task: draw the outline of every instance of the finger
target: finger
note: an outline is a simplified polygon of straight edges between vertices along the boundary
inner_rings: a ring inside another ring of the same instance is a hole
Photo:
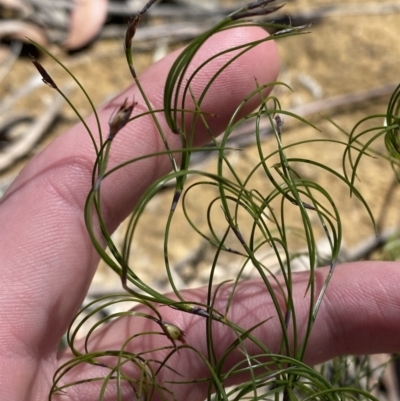
[[[68,323],[79,307],[90,283],[98,260],[87,235],[83,218],[83,208],[90,186],[92,169],[95,157],[92,144],[85,129],[80,125],[59,138],[27,165],[2,201],[0,212],[0,227],[8,227],[0,233],[0,253],[3,259],[2,286],[0,307],[3,319],[4,340],[1,344],[1,348],[14,349],[16,340],[25,347],[24,354],[37,355],[39,351],[44,354],[55,348]],[[271,41],[259,46],[231,64],[219,78],[204,100],[203,109],[218,115],[209,122],[214,133],[221,129],[237,106],[249,92],[255,88],[255,76],[260,84],[275,80],[278,69],[276,48]],[[140,194],[155,178],[172,169],[167,157],[142,161],[125,169],[106,182],[103,190],[105,219],[111,228],[115,228],[134,203]],[[116,137],[112,147],[111,164],[116,164],[134,157],[161,150],[163,146],[152,119],[148,117],[127,126]],[[252,28],[239,28],[215,35],[194,59],[191,71],[207,58],[225,49],[265,37],[264,30]],[[176,53],[155,65],[142,75],[141,82],[154,108],[162,108],[163,87],[167,72],[176,57]],[[99,110],[101,125],[106,133],[110,116],[127,98],[134,98],[139,103],[134,113],[141,113],[146,109],[137,89],[133,86]],[[192,84],[193,93],[198,96],[210,76],[236,53],[228,53],[216,59],[200,72]],[[179,140],[176,135],[166,132],[171,148],[179,148]],[[207,140],[206,129],[199,132],[197,144]],[[95,120],[90,116],[88,123],[92,130],[96,130]],[[258,99],[252,99],[246,110],[255,106]],[[161,125],[166,129],[166,124],[161,121]],[[261,63],[253,63],[256,58]]]
[[[311,365],[319,363],[340,355],[344,355],[399,352],[400,346],[400,269],[398,263],[380,262],[364,262],[338,266],[330,283],[315,323],[307,348],[305,362]],[[246,329],[266,320],[253,334],[274,353],[279,352],[282,336],[282,329],[273,303],[264,284],[259,279],[240,283],[234,295],[228,317],[234,323]],[[203,400],[207,397],[208,382],[195,382],[211,376],[203,361],[193,351],[182,349],[168,361],[168,365],[180,374],[176,375],[172,370],[163,369],[157,377],[158,383],[170,383],[188,380],[189,384],[170,384],[166,387],[174,393],[177,399]],[[122,319],[98,332],[89,343],[89,350],[101,350],[120,349],[129,337],[140,332],[160,331],[159,327],[152,321],[136,317],[126,319]],[[186,334],[186,341],[203,355],[207,355],[206,322],[204,318],[165,308],[158,309],[164,319],[179,326]],[[306,330],[310,303],[309,296],[304,296],[308,282],[308,272],[294,275],[294,302],[297,319],[297,329],[300,345]],[[220,323],[215,323],[213,327],[213,340],[217,354],[216,361],[221,360],[223,354],[237,337],[232,330]],[[132,340],[126,348],[132,352],[143,352],[172,344],[162,335],[147,335]],[[225,285],[220,292],[215,306],[219,311],[224,311],[230,295],[231,285]],[[181,293],[188,300],[206,302],[206,288]],[[225,372],[237,363],[244,360],[243,352],[235,351],[227,359],[223,370]],[[90,377],[95,373],[98,377],[108,373],[103,367],[78,369],[80,377]],[[327,268],[317,270],[315,275],[316,292],[320,291],[328,272]],[[144,354],[148,359],[161,360],[167,355],[167,351]],[[246,341],[246,349],[250,355],[260,354],[260,349],[252,343]],[[229,385],[245,379],[244,375],[238,375],[224,384]],[[133,372],[129,370],[125,371],[137,376],[137,371]],[[67,352],[62,359],[71,357]],[[279,299],[279,290],[275,285],[275,289]],[[159,394],[154,400],[163,399]],[[71,389],[72,400],[75,390]],[[295,355],[293,348],[290,355]],[[73,381],[74,377],[67,378]]]
[[[62,45],[69,50],[74,50],[82,47],[86,45],[98,35],[106,19],[107,15],[108,0],[74,0],[74,5],[71,11],[71,19],[68,36],[66,40]]]

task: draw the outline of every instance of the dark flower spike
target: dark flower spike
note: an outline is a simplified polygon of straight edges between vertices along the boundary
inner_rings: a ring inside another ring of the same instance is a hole
[[[136,32],[137,27],[140,21],[142,15],[140,12],[138,15],[132,18],[130,22],[126,32],[124,45],[126,54],[127,53],[129,55],[132,44],[132,40]],[[134,78],[136,77],[136,73],[132,63],[130,61],[129,66],[131,73]]]
[[[277,6],[265,8],[265,7],[276,0],[262,0],[258,1],[248,4],[248,5],[232,15],[232,19],[235,20],[246,18],[254,16],[262,16],[270,14],[282,8],[284,4]]]
[[[47,85],[52,88],[57,90],[59,88],[51,77],[47,72],[44,67],[40,64],[34,56],[30,54],[30,59],[31,57],[32,62],[42,77],[42,81]]]
[[[129,121],[131,115],[134,108],[137,104],[133,99],[131,104],[127,104],[128,100],[127,97],[124,102],[120,107],[116,113],[111,119],[109,123],[110,129],[108,139],[110,142],[115,136]]]
[[[130,51],[132,43],[132,40],[135,35],[138,25],[142,17],[147,11],[157,0],[149,0],[146,4],[138,14],[130,20],[125,36],[125,40],[124,42],[125,52],[128,54]],[[128,59],[128,63],[131,73],[134,78],[136,77],[136,73],[131,60]]]
[[[136,32],[137,27],[142,17],[148,10],[157,0],[151,0],[146,3],[146,4],[142,9],[136,16],[132,18],[129,24],[125,37],[125,49],[129,49],[131,47],[131,43],[134,36]]]

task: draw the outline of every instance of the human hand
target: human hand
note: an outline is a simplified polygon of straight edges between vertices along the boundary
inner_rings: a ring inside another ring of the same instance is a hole
[[[80,124],[60,137],[27,165],[2,200],[0,206],[0,248],[2,277],[0,296],[1,325],[0,332],[0,399],[17,400],[47,400],[53,374],[58,366],[71,356],[67,351],[58,355],[57,346],[69,323],[81,305],[98,263],[98,256],[91,245],[83,220],[83,208],[89,188],[95,155],[89,137]],[[331,358],[335,355],[398,351],[400,347],[400,277],[398,263],[373,262],[338,266],[328,289],[309,343],[306,362],[313,364]],[[218,79],[202,105],[203,110],[218,115],[210,121],[214,132],[220,131],[238,104],[254,87],[254,76],[261,83],[274,81],[278,71],[278,57],[273,42],[266,42],[233,63]],[[171,168],[168,158],[159,157],[145,160],[118,172],[117,178],[103,183],[104,215],[110,230],[115,229],[141,194],[152,181]],[[269,316],[274,317],[274,309],[262,283],[254,281],[242,283],[236,292],[230,318],[244,327],[250,327]],[[163,149],[150,117],[128,125],[118,135],[113,145],[113,163]],[[241,28],[217,34],[199,52],[194,61],[195,65],[221,50],[262,37],[263,31],[252,28]],[[162,316],[185,331],[187,341],[206,354],[204,329],[205,319],[163,307]],[[150,321],[132,325],[126,319],[96,333],[97,347],[117,349],[129,335],[149,329]],[[171,55],[142,74],[141,81],[155,109],[162,105],[162,90],[165,78],[175,56]],[[102,124],[106,128],[110,116],[128,97],[138,102],[134,113],[144,112],[143,100],[135,88],[131,87],[99,110]],[[277,351],[281,335],[281,328],[277,320],[272,318],[253,333],[272,349]],[[295,301],[300,327],[307,319],[308,306],[304,294],[308,277],[298,273],[295,280]],[[176,354],[168,363],[179,371],[190,373],[192,379],[204,377],[207,373],[204,367]],[[178,399],[202,400],[205,396],[206,384],[170,386]],[[89,384],[68,389],[68,399],[95,400],[98,395]],[[197,94],[222,62],[220,57],[199,75],[191,86]],[[222,325],[215,332],[222,350],[233,340]],[[204,301],[206,290],[190,290],[190,299]],[[97,376],[103,367],[91,367],[76,374]],[[316,281],[321,285],[327,273],[326,268],[316,271]],[[168,138],[172,148],[179,148],[179,139],[171,133]],[[220,294],[216,307],[223,309],[226,287]],[[205,143],[207,134],[199,130],[196,144]],[[160,379],[173,381],[173,371],[165,371]],[[142,346],[156,348],[158,339],[154,338]],[[255,98],[248,106],[247,113],[257,105]],[[88,122],[95,132],[94,119],[89,117]],[[166,339],[160,338],[160,344],[165,344]],[[225,60],[233,55],[227,53]]]

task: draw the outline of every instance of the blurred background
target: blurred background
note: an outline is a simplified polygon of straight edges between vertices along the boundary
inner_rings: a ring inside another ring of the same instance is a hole
[[[64,63],[86,89],[95,105],[99,106],[132,83],[123,52],[123,39],[129,18],[144,6],[145,0],[0,0],[0,197],[26,163],[54,138],[77,122],[77,117],[59,96],[44,84],[30,61],[29,53],[37,57],[83,115],[90,113],[90,107],[70,78],[48,57],[41,55],[25,39],[30,37],[45,47]],[[286,6],[271,17],[274,21],[294,25],[310,25],[306,30],[311,33],[277,41],[282,61],[282,68],[279,80],[288,84],[293,91],[281,88],[275,91],[284,109],[289,109],[308,119],[320,129],[324,138],[339,138],[346,142],[346,135],[322,116],[329,116],[345,131],[350,131],[356,122],[369,115],[384,113],[391,94],[400,81],[400,1],[288,0]],[[362,164],[358,187],[368,202],[377,219],[380,236],[376,237],[368,216],[357,201],[349,199],[348,189],[326,176],[315,177],[313,170],[301,172],[328,187],[343,212],[344,238],[342,260],[362,260],[374,258],[400,259],[399,222],[400,191],[389,164],[378,160]],[[139,72],[171,51],[183,45],[246,2],[235,0],[171,0],[158,2],[143,19],[133,42],[135,69]],[[135,270],[144,280],[162,291],[169,289],[163,266],[162,246],[164,221],[158,217],[169,210],[174,188],[167,188],[152,201],[143,221],[132,251]],[[197,235],[187,235],[189,228],[183,217],[178,214],[173,234],[174,242],[170,256],[178,284],[181,288],[198,286],[206,283],[215,250]],[[319,160],[341,172],[341,152],[325,145],[297,147],[290,155],[313,158],[318,154]],[[231,144],[243,150],[230,156],[236,170],[245,174],[258,156],[252,140],[248,136],[236,138]],[[120,290],[119,278],[105,266],[100,266],[88,298]],[[315,138],[318,132],[287,118],[284,125],[284,143]],[[400,399],[394,365],[383,383],[383,397],[391,401]],[[197,225],[207,227],[203,212],[209,201],[200,194],[189,205],[190,211],[198,216]],[[235,262],[229,255],[219,260],[216,280],[224,280]],[[211,154],[201,153],[196,162],[202,168],[212,170],[215,162]],[[274,140],[265,135],[265,147],[273,146]],[[115,234],[116,243],[123,240],[122,230]]]

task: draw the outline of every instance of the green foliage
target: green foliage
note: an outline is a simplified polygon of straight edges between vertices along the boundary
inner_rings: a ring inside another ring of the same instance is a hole
[[[209,374],[200,380],[208,383],[208,399],[217,400],[346,400],[375,399],[357,378],[361,377],[365,369],[353,375],[353,380],[344,380],[338,373],[346,370],[345,359],[337,359],[330,366],[316,369],[303,363],[311,332],[329,282],[334,272],[342,241],[342,226],[340,212],[328,189],[299,173],[303,165],[326,173],[339,180],[362,202],[374,225],[374,218],[365,200],[355,186],[357,168],[362,156],[384,156],[396,170],[399,162],[399,106],[400,86],[394,93],[385,116],[371,116],[358,123],[345,141],[316,138],[308,143],[326,141],[343,147],[343,174],[315,160],[290,157],[290,149],[307,143],[299,141],[285,146],[281,116],[291,114],[283,109],[274,96],[264,97],[263,92],[267,86],[282,85],[277,82],[262,86],[255,82],[255,90],[246,97],[233,114],[219,142],[215,140],[202,109],[203,100],[219,75],[235,60],[262,42],[303,33],[302,29],[268,23],[250,17],[267,15],[278,7],[267,7],[271,1],[257,1],[232,14],[193,41],[176,59],[166,81],[163,110],[153,110],[133,66],[131,44],[138,23],[150,4],[132,21],[128,29],[125,44],[128,66],[148,108],[147,112],[131,117],[135,104],[127,102],[116,112],[110,124],[110,131],[105,137],[98,122],[98,134],[89,131],[97,157],[93,169],[92,186],[86,201],[85,220],[90,237],[101,258],[120,276],[125,293],[97,300],[83,309],[71,326],[67,339],[75,358],[61,366],[55,374],[51,396],[69,391],[69,387],[91,382],[99,382],[99,400],[103,400],[111,382],[116,386],[117,400],[122,399],[121,383],[129,384],[138,399],[174,399],[168,383],[157,380],[161,370],[170,370],[184,383],[191,380],[170,366],[169,361],[177,352],[180,358],[187,352],[207,367]],[[171,172],[157,179],[143,194],[133,209],[121,249],[114,243],[103,218],[101,185],[116,172],[145,158],[152,158],[167,154],[171,163]],[[176,181],[175,190],[164,231],[165,271],[175,296],[161,294],[140,278],[130,264],[133,239],[144,210],[166,183]],[[175,285],[168,254],[172,241],[170,232],[176,208],[181,207],[192,229],[215,248],[214,262],[210,269],[207,302],[199,304]],[[268,321],[269,317],[249,329],[229,320],[232,303],[244,270],[249,263],[254,266],[270,297],[282,330],[278,352],[273,352],[254,335],[255,329]],[[222,52],[207,60],[187,78],[188,67],[195,54],[208,38],[220,31],[247,25],[274,28],[276,33],[263,39],[227,50],[223,53],[235,52],[235,56],[214,75],[196,99],[192,93],[191,84],[196,75]],[[113,140],[120,128],[150,114],[166,147],[164,151],[135,158],[108,170],[108,162]],[[148,320],[157,323],[161,331],[147,331],[127,338],[121,349],[92,351],[89,345],[95,330],[118,317]],[[258,158],[248,176],[240,178],[227,156],[227,142],[233,131],[249,120],[253,120]],[[298,247],[293,246],[293,234],[304,246],[308,269],[307,297],[309,301],[307,325],[304,332],[300,333],[297,313],[293,300],[293,262],[299,255]],[[194,315],[196,319],[206,319],[207,354],[203,354],[192,344],[186,344],[182,330],[172,322],[164,322],[161,305]],[[219,311],[214,305],[223,284],[214,282],[214,271],[221,253],[231,253],[242,257],[242,267],[233,282],[225,309]],[[192,154],[198,151],[192,143],[199,123],[208,128],[218,162],[214,173],[191,169],[190,162]],[[187,203],[191,193],[200,187],[216,195],[206,208],[209,232],[202,232],[188,211]],[[75,348],[75,340],[83,326],[97,313],[109,305],[120,302],[132,304],[135,309],[105,317],[94,324],[87,333],[84,350]],[[316,232],[323,233],[330,246],[330,272],[320,290],[316,285],[315,273],[320,261],[316,241]],[[90,364],[104,368],[109,373],[77,382],[60,384],[66,374],[82,364]],[[159,360],[155,349],[143,349],[133,353],[128,345],[140,338],[161,335],[171,340],[161,350]],[[219,350],[212,334],[218,325],[224,325],[236,339],[224,350]],[[266,247],[272,248],[280,268],[279,279],[258,257],[258,251]],[[266,151],[261,138],[260,127],[261,121],[267,121],[275,137],[275,149]],[[169,127],[181,140],[181,150],[172,152],[159,118],[165,118]],[[224,234],[214,228],[212,216],[214,208],[221,208],[226,222]],[[261,103],[257,110],[241,118],[236,118],[248,101],[257,95]],[[388,151],[388,155],[379,155],[370,146],[383,136]],[[239,350],[243,359],[228,370],[224,370],[226,360]],[[361,127],[366,120],[375,119],[382,122],[386,116],[387,125],[365,129]],[[265,184],[262,188],[252,188],[252,177],[262,174]],[[237,374],[248,379],[231,388],[226,383]],[[233,235],[237,240],[237,250],[228,245],[227,238]],[[298,216],[294,221],[287,218],[288,208]],[[135,374],[129,375],[126,365],[133,365]],[[190,99],[196,108],[189,111],[186,103]],[[185,187],[188,177],[196,177],[196,181]],[[313,125],[300,117],[291,115],[304,124]],[[252,221],[248,229],[242,230],[248,221]],[[102,248],[105,241],[110,254]],[[179,163],[175,157],[178,151],[181,157]],[[46,82],[52,81],[44,71]],[[370,138],[364,143],[363,139],[368,133]]]

